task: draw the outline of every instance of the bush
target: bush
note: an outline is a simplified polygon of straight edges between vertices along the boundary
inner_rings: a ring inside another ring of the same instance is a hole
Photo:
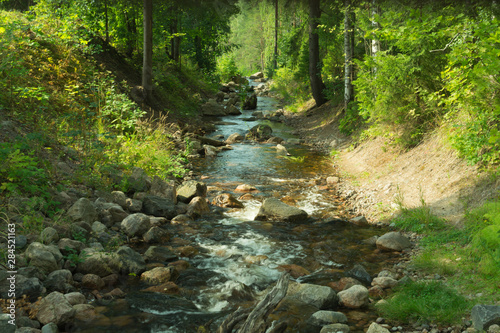
[[[224,54],[224,55],[218,58],[217,63],[216,69],[217,73],[220,77],[223,82],[230,82],[232,77],[240,74],[240,72],[236,64],[234,57],[234,55],[228,54]]]

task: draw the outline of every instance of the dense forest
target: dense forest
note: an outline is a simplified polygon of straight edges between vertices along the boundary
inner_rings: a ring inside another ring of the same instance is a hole
[[[141,211],[133,205],[147,200],[146,189],[158,183],[164,196],[171,183],[179,187],[194,179],[194,161],[210,154],[204,144],[227,145],[209,137],[216,125],[202,117],[204,107],[215,102],[214,95],[225,99],[220,87],[240,87],[232,92],[241,107],[252,90],[244,78],[261,71],[266,88],[289,114],[301,114],[324,106],[339,114],[338,130],[355,144],[381,136],[401,153],[416,148],[431,136],[438,135],[443,145],[498,185],[500,151],[500,5],[497,1],[475,0],[452,1],[412,0],[163,0],[0,0],[0,201],[1,275],[9,270],[3,262],[16,257],[6,241],[14,234],[5,226],[16,225],[15,231],[29,246],[18,262],[33,266],[37,256],[28,250],[41,242],[36,251],[48,252],[47,228],[66,233],[71,240],[89,244],[89,237],[97,238],[107,254],[123,251],[126,244],[142,244],[143,239],[127,233],[121,221]],[[413,271],[424,270],[427,279],[440,281],[404,286],[380,313],[391,321],[420,325],[418,330],[443,329],[461,320],[473,305],[470,298],[498,305],[498,286],[500,275],[500,206],[497,193],[493,201],[467,211],[461,224],[454,227],[433,215],[422,197],[422,207],[407,208],[396,198],[400,216],[388,222],[394,227],[412,235],[414,241],[425,239]],[[82,227],[69,212],[83,199],[94,198],[102,221],[109,220],[105,235],[89,227],[97,215]],[[59,245],[60,267],[73,272],[94,255]],[[282,160],[299,168],[305,157],[285,156]],[[123,207],[101,202],[110,193],[120,198]],[[176,240],[201,228],[188,225]],[[124,275],[133,280],[143,272],[129,270]],[[426,304],[402,306],[410,299]],[[45,325],[35,311],[27,312]],[[429,312],[420,314],[414,307],[424,308]],[[198,321],[199,332],[207,332]],[[282,109],[275,117],[285,117]],[[321,184],[328,188],[326,177]],[[0,303],[5,311],[7,302]]]

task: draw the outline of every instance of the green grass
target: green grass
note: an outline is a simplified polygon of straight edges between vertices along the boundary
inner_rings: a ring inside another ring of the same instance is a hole
[[[420,282],[409,282],[397,288],[397,292],[389,299],[378,306],[381,313],[387,318],[391,318],[402,322],[406,322],[410,321],[419,323],[423,322],[430,323],[434,323],[451,324],[459,322],[462,316],[469,309],[469,303],[466,298],[460,295],[454,290],[448,287],[443,283],[439,281],[422,281]]]

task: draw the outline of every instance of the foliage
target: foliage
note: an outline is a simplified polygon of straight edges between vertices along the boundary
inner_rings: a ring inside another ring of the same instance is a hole
[[[352,134],[356,129],[360,126],[361,118],[359,114],[358,106],[357,102],[353,101],[355,102],[350,102],[344,114],[343,118],[339,120],[339,125],[338,127],[341,133],[348,135]]]
[[[235,60],[234,55],[230,54],[226,54],[218,58],[217,63],[217,74],[219,75],[223,82],[230,82],[232,77],[240,74],[237,66]]]
[[[280,94],[286,103],[293,104],[297,104],[305,102],[310,97],[309,88],[309,84],[306,82],[297,81],[295,78],[294,71],[286,67],[282,67],[277,70],[274,77],[273,82],[271,86],[271,90]]]
[[[420,323],[424,322],[433,323],[451,324],[460,322],[461,318],[469,307],[469,302],[463,297],[440,281],[422,281],[416,282],[410,281],[396,288],[396,293],[385,302],[381,304],[376,308],[387,318],[405,322],[409,320]]]

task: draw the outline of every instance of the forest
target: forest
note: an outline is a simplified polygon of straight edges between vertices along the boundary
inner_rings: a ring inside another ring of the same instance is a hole
[[[29,318],[41,327],[54,323],[64,332],[124,331],[121,322],[132,332],[233,332],[296,332],[379,331],[460,332],[475,327],[479,332],[500,323],[500,202],[499,198],[500,130],[500,5],[497,1],[477,0],[141,0],[0,0],[0,307],[8,314],[8,273],[16,272],[18,280],[15,318]],[[385,190],[395,196],[390,208],[374,203],[386,216],[383,221],[360,222],[352,187],[364,179],[355,179],[343,189],[343,175],[333,175],[336,157],[378,137],[384,139],[383,149],[403,154],[421,146],[430,138],[438,138],[442,148],[476,171],[469,176],[490,191],[474,204],[459,192],[463,214],[456,226],[437,215],[425,201],[422,189],[418,208],[405,205],[400,187],[389,184]],[[344,149],[331,145],[327,156],[307,148],[308,137],[294,138],[289,119],[306,119],[317,110],[331,112],[320,125],[335,117],[336,132],[351,144]],[[284,274],[276,285],[303,295],[322,292],[303,288],[327,285],[339,295],[334,304],[304,304],[284,294],[266,312],[251,302],[284,292],[272,287],[284,271],[292,276],[289,287]],[[62,295],[81,290],[85,304],[68,304],[68,316],[49,315],[40,309],[67,304]],[[380,230],[401,233],[411,246],[389,250],[371,239],[383,238]],[[367,298],[352,306],[343,298],[352,283],[342,279],[358,279]],[[252,113],[245,107],[248,96],[257,96],[257,86],[245,79],[258,72],[266,94],[259,94],[257,111]],[[208,118],[205,109],[218,103],[228,110],[233,98],[236,118]],[[313,321],[317,313],[338,309],[348,315],[343,322]],[[276,205],[298,216],[277,221],[263,211]],[[226,129],[237,124],[250,133],[230,143]],[[477,312],[490,305],[496,317],[478,325]],[[274,136],[259,138],[266,125],[284,137],[273,143]],[[173,304],[170,317],[160,313],[164,303]],[[0,331],[13,329],[0,315]],[[312,202],[322,208],[325,199],[332,211],[309,207]],[[195,186],[193,197],[185,198],[182,193]],[[255,169],[238,172],[241,162]],[[263,318],[244,312],[255,307]],[[391,287],[373,284],[383,278]],[[149,274],[163,269],[161,278]],[[297,227],[296,219],[307,221]]]

